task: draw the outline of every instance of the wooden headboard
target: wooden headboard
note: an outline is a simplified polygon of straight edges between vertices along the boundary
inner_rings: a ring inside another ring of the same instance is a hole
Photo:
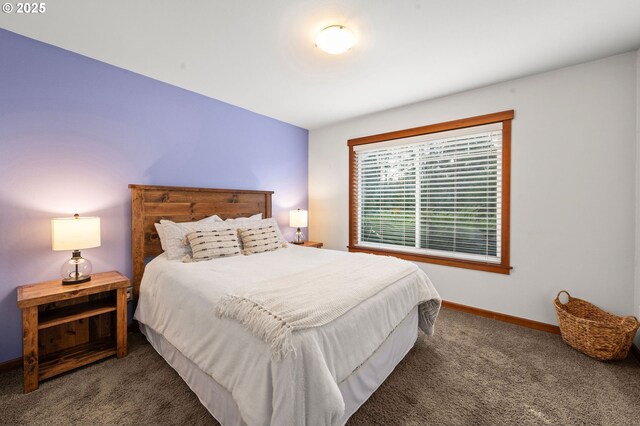
[[[160,241],[154,225],[162,219],[178,222],[196,221],[215,214],[223,219],[250,216],[262,212],[264,219],[272,216],[272,207],[271,200],[273,191],[262,191],[156,186],[130,184],[132,199],[132,252],[134,297],[137,298],[145,264],[145,259],[162,253]]]

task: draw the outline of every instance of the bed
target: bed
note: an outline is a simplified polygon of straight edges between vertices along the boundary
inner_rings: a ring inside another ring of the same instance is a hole
[[[132,193],[132,246],[134,294],[138,300],[135,316],[141,330],[155,349],[180,375],[214,417],[223,425],[311,424],[342,425],[373,393],[414,345],[419,327],[431,332],[440,304],[440,298],[425,274],[419,270],[413,270],[322,326],[302,329],[292,333],[294,353],[279,358],[275,356],[271,346],[240,322],[216,314],[220,301],[239,289],[317,276],[320,269],[326,271],[359,259],[345,252],[293,246],[249,256],[238,256],[193,263],[170,260],[163,254],[154,224],[163,218],[177,222],[194,221],[213,215],[228,219],[261,214],[265,218],[271,218],[271,192],[130,185]],[[357,261],[373,261],[370,257]]]

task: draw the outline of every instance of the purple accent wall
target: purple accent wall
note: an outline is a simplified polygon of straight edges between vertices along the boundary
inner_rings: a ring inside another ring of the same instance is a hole
[[[51,251],[50,218],[76,214],[101,216],[103,246],[83,251],[83,255],[92,261],[94,271],[119,270],[131,277],[130,244],[130,200],[129,183],[243,189],[274,190],[273,212],[287,238],[294,238],[288,224],[288,209],[307,207],[308,130],[304,129],[203,96],[58,48],[0,29],[0,362],[21,356],[21,316],[16,304],[16,286],[57,278],[60,267],[71,253]]]

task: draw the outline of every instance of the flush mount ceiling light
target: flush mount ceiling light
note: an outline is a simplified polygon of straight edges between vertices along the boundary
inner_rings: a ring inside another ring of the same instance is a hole
[[[350,49],[356,42],[356,35],[349,29],[340,25],[332,25],[334,26],[329,26],[320,31],[316,37],[316,46],[327,53],[335,55],[343,53]]]

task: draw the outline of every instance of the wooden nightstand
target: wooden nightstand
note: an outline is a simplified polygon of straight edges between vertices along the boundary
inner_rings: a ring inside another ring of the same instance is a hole
[[[309,241],[304,241],[303,244],[299,244],[302,246],[307,247],[321,248],[323,247],[323,243],[319,242]]]
[[[75,285],[62,285],[61,279],[18,287],[17,292],[18,307],[22,309],[23,335],[24,393],[30,392],[37,389],[40,381],[112,355],[123,358],[127,353],[127,289],[130,285],[129,279],[117,271],[93,274],[90,281]]]

